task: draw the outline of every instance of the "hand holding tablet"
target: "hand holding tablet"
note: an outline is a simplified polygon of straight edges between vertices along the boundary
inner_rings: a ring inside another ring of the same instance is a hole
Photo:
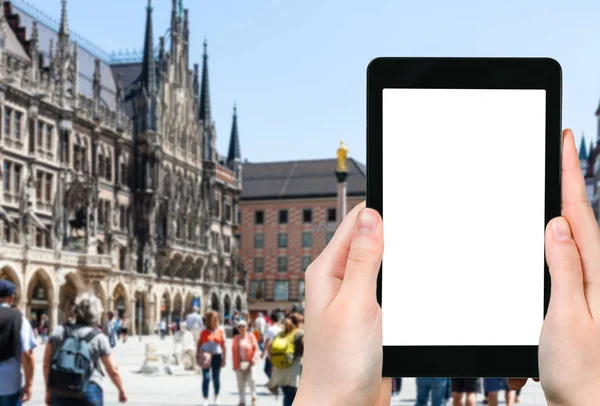
[[[357,207],[344,221],[328,246],[307,271],[305,346],[304,368],[295,405],[339,404],[352,405],[390,405],[390,379],[381,378],[382,352],[382,313],[375,299],[376,280],[382,255],[383,239],[381,220],[372,209]],[[562,155],[563,186],[562,190],[563,218],[549,224],[545,234],[546,256],[553,282],[551,299],[543,326],[539,352],[540,379],[550,405],[595,405],[600,397],[600,322],[598,300],[600,296],[600,232],[592,212],[586,202],[583,178],[580,169],[572,133],[566,130]],[[376,225],[370,234],[357,220],[365,212],[371,220],[375,214]],[[496,316],[503,324],[511,323],[521,315],[504,312]],[[510,379],[510,384],[513,388],[524,385],[527,379]],[[527,167],[521,161],[512,165]],[[386,235],[391,231],[386,222]],[[564,226],[570,224],[570,229],[553,226]],[[522,147],[517,142],[515,149]],[[562,143],[559,136],[559,150]]]

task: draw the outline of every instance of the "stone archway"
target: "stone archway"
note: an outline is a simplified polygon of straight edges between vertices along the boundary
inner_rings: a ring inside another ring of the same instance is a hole
[[[108,308],[107,303],[105,291],[103,287],[102,286],[100,281],[94,281],[92,284],[92,291],[95,296],[99,299],[101,303],[103,308],[103,312],[100,320],[104,321],[104,316],[108,311],[112,311],[113,310]]]
[[[160,310],[161,320],[163,319],[168,323],[172,322],[171,321],[171,296],[168,289],[166,289],[161,298],[161,306]]]
[[[220,308],[219,299],[216,293],[212,293],[211,297],[210,308],[211,310],[215,311],[220,312]]]
[[[114,313],[118,315],[119,318],[122,318],[127,315],[128,295],[126,290],[123,284],[119,283],[114,287],[112,295],[113,309],[110,310],[115,312]]]
[[[173,304],[172,319],[177,322],[177,318],[181,319],[183,311],[183,300],[182,295],[180,291],[177,291],[175,295],[174,294]]]
[[[135,293],[135,314],[132,320],[134,323],[134,330],[138,334],[148,334],[150,326],[149,325],[151,315],[151,311],[149,306],[148,293],[139,291]]]
[[[202,272],[204,265],[204,260],[200,257],[198,258],[197,258],[193,266],[194,272],[193,270],[194,274],[193,279],[197,280],[201,280],[202,278]]]
[[[193,279],[193,272],[194,262],[193,257],[189,256],[186,256],[182,264],[181,263],[180,273],[179,277],[182,279]]]
[[[242,311],[242,300],[240,296],[237,296],[235,300],[235,309],[239,312],[241,313]]]
[[[0,280],[7,280],[15,284],[16,288],[16,292],[14,302],[17,306],[21,302],[22,298],[22,286],[21,281],[16,271],[11,267],[6,265],[0,269]]]
[[[34,319],[39,323],[43,316],[47,317],[48,322],[48,326],[54,325],[56,314],[53,314],[53,307],[56,305],[54,295],[54,285],[52,280],[44,269],[38,269],[31,277],[28,283],[27,292],[27,303],[28,315],[30,319]]]
[[[223,302],[223,316],[225,320],[228,320],[231,316],[231,299],[230,297],[227,293],[224,297]]]
[[[63,323],[67,322],[70,315],[71,310],[70,308],[75,298],[80,291],[79,287],[81,284],[74,272],[71,272],[64,276],[64,283],[60,286],[59,293],[58,323]]]
[[[192,311],[193,305],[193,301],[194,297],[192,293],[193,292],[188,292],[185,299],[184,306],[184,315],[190,314]]]

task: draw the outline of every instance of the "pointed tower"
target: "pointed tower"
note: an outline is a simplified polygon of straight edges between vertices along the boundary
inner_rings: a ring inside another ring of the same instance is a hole
[[[138,120],[138,127],[141,132],[156,131],[156,114],[157,95],[156,68],[154,54],[153,37],[152,14],[153,9],[151,4],[151,0],[148,0],[146,25],[143,55],[142,70],[140,78],[141,91],[139,103]]]
[[[204,47],[201,86],[199,100],[199,108],[198,119],[203,122],[204,138],[203,142],[204,148],[204,159],[210,161],[215,160],[215,140],[214,131],[212,123],[210,101],[208,65],[207,42],[205,38],[203,46]]]
[[[235,170],[237,165],[241,162],[241,151],[239,137],[237,119],[237,108],[234,103],[233,113],[233,117],[231,133],[227,158],[226,163],[229,168]]]
[[[194,64],[193,69],[193,83],[192,85],[193,89],[194,105],[197,109],[198,107],[200,87],[199,70],[199,66],[198,64]]]
[[[101,92],[101,86],[100,59],[96,58],[95,61],[95,66],[93,76],[93,96],[94,114],[96,119],[99,119],[100,114]]]
[[[585,133],[582,133],[582,135],[578,153],[579,153],[579,158],[582,171],[585,174],[587,170],[588,160],[589,157],[585,141]]]
[[[39,61],[40,63],[39,52],[39,34],[38,30],[37,21],[34,20],[32,26],[32,31],[31,38],[29,42],[28,50],[31,58],[32,63],[31,68],[31,79],[34,83],[38,81],[40,72],[39,73],[40,68]]]
[[[237,112],[237,108],[234,103],[232,126],[230,139],[227,158],[226,163],[229,168],[234,171],[237,183],[241,188],[242,168],[241,149],[240,144],[238,128]]]
[[[62,7],[61,8],[61,15],[60,26],[58,34],[58,40],[56,52],[56,59],[57,59],[55,67],[58,71],[58,77],[59,95],[60,99],[59,103],[62,108],[67,108],[67,95],[68,69],[70,57],[69,35],[69,31],[67,15],[67,0],[61,0]]]
[[[74,95],[73,102],[73,108],[76,109],[78,105],[79,86],[79,67],[78,46],[76,42],[73,45],[73,54],[72,52],[73,65],[71,81],[72,85],[72,94]]]

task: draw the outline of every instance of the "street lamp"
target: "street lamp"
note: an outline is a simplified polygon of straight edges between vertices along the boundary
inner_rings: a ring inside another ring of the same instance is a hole
[[[139,299],[139,309],[137,313],[138,317],[138,332],[139,342],[143,341],[142,340],[142,329],[143,323],[142,325],[143,309],[142,295],[146,288],[146,281],[142,279],[139,279],[136,284],[136,292],[140,292]]]

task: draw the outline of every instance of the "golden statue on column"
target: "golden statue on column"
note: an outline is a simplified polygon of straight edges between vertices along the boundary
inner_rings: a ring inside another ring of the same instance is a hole
[[[346,172],[348,171],[347,162],[347,155],[349,150],[348,149],[345,145],[343,141],[340,141],[340,146],[337,151],[337,167],[336,171],[339,172]]]

